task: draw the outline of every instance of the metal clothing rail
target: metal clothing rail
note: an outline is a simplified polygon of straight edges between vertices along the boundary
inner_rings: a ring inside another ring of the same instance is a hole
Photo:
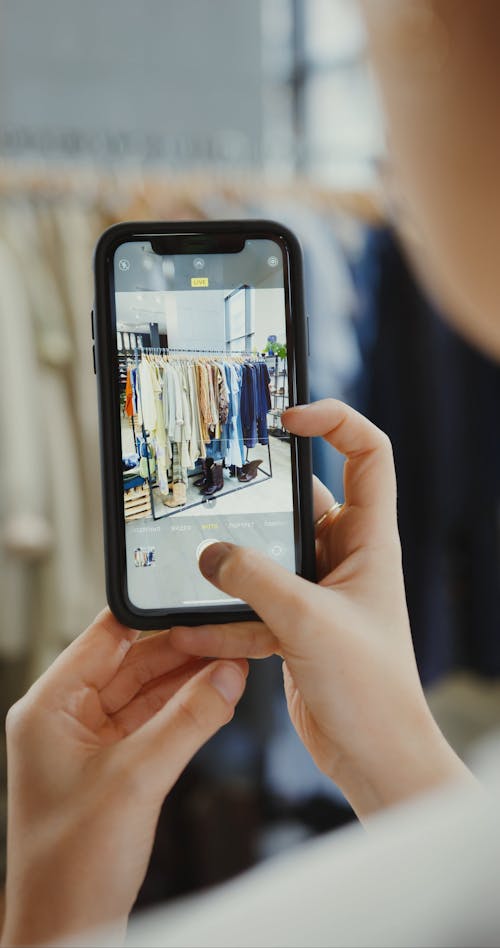
[[[186,348],[158,347],[142,347],[139,351],[148,354],[160,354],[158,355],[173,353],[203,354],[208,355],[215,354],[227,357],[239,355],[247,356],[249,360],[261,359],[260,354],[251,353],[246,350],[234,350]]]

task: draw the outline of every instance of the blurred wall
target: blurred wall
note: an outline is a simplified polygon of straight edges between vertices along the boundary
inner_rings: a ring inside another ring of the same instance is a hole
[[[98,158],[103,152],[151,161],[167,158],[180,163],[217,156],[229,159],[259,160],[262,132],[261,0],[121,0],[0,0],[0,146],[9,151],[35,152],[41,148],[47,155],[90,150]]]

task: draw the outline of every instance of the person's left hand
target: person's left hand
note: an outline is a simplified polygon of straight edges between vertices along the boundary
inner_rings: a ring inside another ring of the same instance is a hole
[[[78,933],[110,925],[120,941],[148,864],[160,809],[166,795],[196,751],[233,716],[234,708],[243,691],[248,670],[247,661],[209,661],[185,655],[171,646],[164,632],[137,641],[139,633],[126,628],[106,609],[12,708],[7,718],[8,770],[8,857],[5,924],[2,945],[51,943],[69,935],[73,940]]]

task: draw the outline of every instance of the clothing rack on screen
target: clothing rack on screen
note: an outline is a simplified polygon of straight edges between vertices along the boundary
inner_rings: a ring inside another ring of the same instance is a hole
[[[267,366],[261,356],[244,350],[230,351],[219,349],[207,349],[163,347],[138,347],[132,351],[122,352],[122,355],[133,356],[140,409],[140,423],[148,475],[148,482],[151,504],[151,515],[154,521],[165,518],[216,499],[212,496],[204,496],[199,500],[184,503],[170,510],[163,509],[160,514],[157,513],[153,488],[160,485],[155,478],[155,472],[152,468],[152,459],[149,453],[149,446],[152,442],[151,432],[145,422],[145,400],[142,389],[141,376],[139,369],[142,358],[164,360],[168,362],[171,354],[175,363],[175,356],[192,356],[187,361],[210,363],[216,357],[223,363],[254,364],[258,363],[266,368],[264,378],[268,377]],[[222,469],[235,468],[234,464],[227,465],[225,456],[229,451],[229,447],[235,436],[230,439],[221,435],[206,442],[205,447],[210,448],[213,443],[220,446],[221,454],[216,460],[221,461]],[[259,442],[267,448],[268,460],[268,470],[259,465],[258,471],[267,478],[272,478],[272,464],[266,412],[265,425],[259,435]],[[257,426],[254,435],[245,439],[242,435],[239,441],[245,452],[241,451],[241,467],[249,464],[249,447],[254,447],[257,443]],[[247,483],[239,483],[237,487],[223,488],[223,497],[259,483],[263,483],[262,479],[255,478]],[[191,473],[185,472],[186,479],[197,475],[198,471],[193,470],[194,465],[190,465]],[[266,391],[266,410],[270,408],[270,394]]]

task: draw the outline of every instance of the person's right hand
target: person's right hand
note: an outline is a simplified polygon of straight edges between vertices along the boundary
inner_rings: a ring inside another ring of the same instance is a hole
[[[224,543],[211,544],[200,557],[201,572],[218,588],[249,603],[264,621],[171,630],[171,645],[197,656],[263,658],[275,652],[284,657],[284,680],[289,712],[295,728],[319,767],[339,785],[360,817],[452,778],[473,778],[443,738],[428,709],[419,680],[412,645],[405,596],[396,513],[396,485],[391,446],[388,437],[353,409],[331,398],[311,405],[292,408],[282,415],[286,428],[297,436],[322,436],[345,455],[345,504],[339,511],[332,511],[317,531],[318,586],[296,576],[256,551]],[[316,480],[314,498],[316,520],[332,506],[333,496]]]

